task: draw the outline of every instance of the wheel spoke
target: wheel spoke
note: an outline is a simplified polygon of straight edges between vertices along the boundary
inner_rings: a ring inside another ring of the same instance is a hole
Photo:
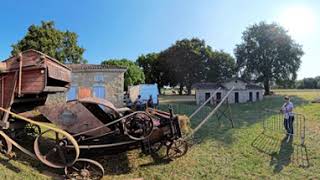
[[[54,148],[52,149],[47,153],[43,156],[46,160],[47,158],[48,157],[55,153],[56,151],[56,149]]]
[[[174,141],[168,146],[167,152],[167,156],[172,159],[178,158],[182,156],[187,152],[188,148],[186,141],[182,140],[183,139],[179,139]]]
[[[51,167],[56,168],[64,168],[74,163],[78,157],[80,152],[78,144],[76,142],[71,135],[66,134],[53,130],[46,130],[37,137],[34,142],[34,152],[37,158],[43,163]],[[72,149],[76,150],[66,154],[65,147],[65,143],[60,140],[61,137],[66,137],[66,142],[70,142],[75,147]],[[66,158],[69,157],[71,158]]]
[[[64,153],[63,154],[62,150],[60,146],[58,146],[58,152],[59,156],[64,164],[68,163],[66,161],[66,159]]]
[[[79,169],[77,168],[65,168],[65,173],[67,177],[75,177],[79,179],[100,179],[102,178],[104,174],[104,170],[102,166],[102,165],[95,161],[90,159],[78,159],[73,166],[83,167]],[[83,173],[84,172],[86,173]]]
[[[71,168],[78,172],[79,172],[81,171],[74,166],[71,167]]]

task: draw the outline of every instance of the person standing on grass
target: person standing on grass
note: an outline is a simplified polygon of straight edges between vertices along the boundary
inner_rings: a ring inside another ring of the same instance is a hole
[[[284,114],[284,126],[287,132],[287,135],[292,136],[294,133],[293,125],[294,119],[294,115],[293,111],[294,107],[293,103],[291,102],[289,97],[287,96],[285,96],[284,99],[285,102],[282,107],[280,111]]]
[[[152,95],[150,95],[148,100],[147,103],[147,107],[153,108],[154,107]]]

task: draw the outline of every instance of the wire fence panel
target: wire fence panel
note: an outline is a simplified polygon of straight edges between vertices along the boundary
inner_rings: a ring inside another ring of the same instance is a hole
[[[287,127],[289,122],[284,120],[284,116],[282,113],[274,111],[268,110],[263,113],[264,116],[263,121],[263,126],[264,132],[274,132],[283,133],[288,135],[292,135],[299,138],[301,144],[304,144],[305,140],[305,122],[306,120],[304,115],[296,113],[294,113],[293,128],[293,134],[287,132],[285,128],[286,125]]]

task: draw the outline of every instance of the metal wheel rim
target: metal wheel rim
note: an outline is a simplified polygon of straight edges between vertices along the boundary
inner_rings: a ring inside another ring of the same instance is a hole
[[[80,158],[71,166],[65,167],[65,169],[64,169],[66,177],[68,178],[84,179],[97,180],[102,178],[104,174],[104,169],[102,165],[96,161],[89,159],[84,158]],[[87,169],[81,169],[78,167],[74,167],[77,166],[79,162],[82,163],[90,163],[92,167],[93,164],[97,169],[95,170],[100,171],[96,177],[91,177],[92,173]],[[80,174],[85,171],[88,171],[85,173],[89,172],[89,176],[85,177],[83,177],[81,176],[85,174]],[[74,172],[75,171],[77,172]],[[79,176],[76,176],[77,175]],[[77,177],[74,177],[75,176]]]
[[[149,119],[144,119],[144,121],[145,125],[149,127],[150,131],[149,129],[145,135],[141,137],[137,137],[129,133],[129,131],[127,127],[127,123],[130,121],[128,117],[124,123],[124,127],[125,131],[129,138],[133,139],[134,140],[142,140],[150,136],[152,132],[153,128],[153,124],[152,119],[148,114],[144,113],[143,113],[138,114],[140,113],[136,114],[132,117],[129,118],[133,118],[138,115],[142,115],[148,118]]]
[[[50,130],[47,130],[42,133],[35,139],[34,144],[34,151],[36,156],[40,161],[48,166],[55,168],[63,168],[67,166],[70,166],[76,162],[78,158],[77,153],[75,153],[75,156],[73,160],[69,162],[64,163],[64,164],[52,162],[47,159],[46,157],[51,151],[51,150],[47,153],[44,156],[42,153],[40,149],[39,142],[39,138],[43,135],[51,131],[55,132],[55,131],[48,129]],[[78,144],[73,144],[74,149],[75,149],[79,148]],[[61,151],[59,148],[55,150]],[[63,155],[59,153],[59,156],[62,156]],[[52,152],[55,153],[56,153],[56,151]],[[63,157],[59,157],[61,158]]]
[[[167,157],[171,159],[174,159],[179,158],[186,154],[188,150],[188,145],[186,141],[182,139],[177,139],[179,140],[174,140],[167,148]]]
[[[6,139],[6,138],[1,135],[0,136],[0,142],[1,140],[0,147],[0,151],[6,154],[9,154],[12,150],[13,147],[11,142]]]

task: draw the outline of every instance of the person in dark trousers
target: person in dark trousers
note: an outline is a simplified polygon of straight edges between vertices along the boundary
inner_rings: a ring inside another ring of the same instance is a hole
[[[282,107],[280,111],[284,114],[284,126],[287,132],[288,138],[289,141],[290,137],[291,136],[294,134],[294,129],[293,125],[294,119],[294,115],[293,111],[294,107],[293,103],[291,102],[289,97],[287,96],[285,96],[284,99],[285,102]]]
[[[147,100],[147,105],[148,107],[153,108],[154,107],[152,95],[150,95],[148,101]]]
[[[138,96],[134,103],[136,110],[140,111],[144,109],[143,106],[143,100],[141,99],[141,95],[138,95]]]

